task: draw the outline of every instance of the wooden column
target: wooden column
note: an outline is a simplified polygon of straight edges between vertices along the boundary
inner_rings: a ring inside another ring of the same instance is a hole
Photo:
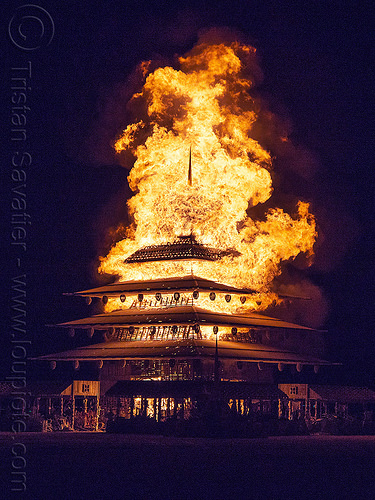
[[[167,418],[171,417],[170,416],[170,399],[168,396],[167,403]]]
[[[305,406],[305,412],[304,416],[305,418],[309,418],[310,416],[310,393],[309,395],[310,390],[308,386],[307,387],[306,393]]]
[[[134,408],[134,398],[135,397],[131,396],[130,409],[130,418],[133,418],[134,414],[133,416]]]
[[[156,396],[153,400],[154,416],[154,418],[157,422],[157,402],[156,404],[157,399]]]
[[[159,421],[160,419],[160,397],[156,398],[156,418],[157,416],[156,420]]]
[[[75,419],[75,396],[73,393],[72,400],[72,428],[74,431]]]
[[[282,416],[282,402],[280,398],[278,401],[278,418],[281,418]]]
[[[84,426],[86,429],[87,423],[87,396],[84,396],[83,400],[84,404]]]
[[[176,418],[177,416],[177,406],[178,404],[177,399],[175,396],[173,399],[173,410],[172,414],[173,418]]]
[[[100,412],[99,399],[99,395],[97,395],[96,398],[96,413],[95,430],[98,431],[99,429],[99,420]]]

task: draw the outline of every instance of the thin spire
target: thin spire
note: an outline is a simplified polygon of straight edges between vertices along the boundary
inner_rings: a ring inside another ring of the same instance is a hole
[[[190,144],[189,158],[189,162],[188,177],[188,185],[191,186],[192,186],[192,170],[191,153],[192,149]]]

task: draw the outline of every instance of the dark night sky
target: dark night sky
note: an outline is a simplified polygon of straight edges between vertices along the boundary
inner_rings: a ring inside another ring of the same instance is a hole
[[[375,356],[373,320],[374,288],[374,197],[372,93],[373,66],[371,4],[353,2],[189,1],[180,6],[175,2],[110,1],[101,3],[68,0],[64,2],[47,1],[40,4],[48,11],[54,23],[55,33],[50,45],[28,52],[13,45],[7,33],[7,20],[2,31],[3,75],[2,109],[4,114],[6,148],[2,168],[2,233],[4,266],[3,293],[9,299],[12,277],[27,272],[27,326],[33,354],[69,347],[73,341],[43,326],[89,314],[89,309],[74,300],[62,297],[62,293],[98,285],[93,272],[96,257],[108,248],[107,228],[116,225],[124,214],[123,202],[129,194],[126,170],[118,166],[107,145],[118,123],[105,119],[108,100],[121,88],[126,91],[128,78],[137,63],[144,59],[170,57],[188,51],[197,40],[197,32],[203,28],[226,26],[239,31],[258,48],[264,79],[258,90],[269,102],[271,109],[293,122],[292,140],[315,158],[316,173],[302,177],[286,172],[283,187],[312,200],[325,240],[317,254],[316,263],[306,275],[323,289],[331,305],[325,325],[331,357],[344,363],[345,369],[338,370],[342,380],[370,384],[375,372]],[[28,93],[27,140],[20,148],[33,156],[26,183],[27,209],[32,221],[27,233],[27,251],[24,255],[10,245],[11,158],[15,148],[9,136],[12,107],[10,96],[12,68],[24,66],[29,60],[32,65],[31,89]],[[4,375],[9,361],[10,327],[9,320],[2,332]],[[10,20],[22,2],[7,2],[4,19]],[[24,25],[30,37],[34,27]],[[22,260],[19,270],[16,263],[21,254]],[[10,317],[9,300],[5,316]]]

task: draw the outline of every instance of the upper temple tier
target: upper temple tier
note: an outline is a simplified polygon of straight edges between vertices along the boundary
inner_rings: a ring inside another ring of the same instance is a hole
[[[187,236],[180,236],[172,243],[146,246],[136,251],[125,260],[126,263],[134,263],[167,260],[182,260],[191,259],[215,261],[225,256],[231,255],[236,256],[240,255],[235,249],[221,250],[205,246],[200,243],[195,239],[194,235],[191,234]]]

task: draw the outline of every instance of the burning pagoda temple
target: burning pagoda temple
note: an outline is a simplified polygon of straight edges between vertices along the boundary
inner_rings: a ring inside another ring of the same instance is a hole
[[[60,415],[69,404],[74,426],[76,406],[83,410],[85,427],[90,416],[96,420],[96,428],[103,414],[130,419],[140,416],[159,422],[172,418],[186,420],[218,404],[216,409],[247,415],[252,412],[284,414],[283,409],[289,409],[289,419],[294,404],[309,411],[309,390],[294,385],[284,393],[278,381],[301,372],[316,373],[319,367],[332,364],[324,359],[323,332],[267,315],[268,306],[302,298],[285,297],[269,291],[273,278],[281,272],[281,265],[303,254],[308,264],[317,237],[315,221],[306,202],[299,201],[294,216],[277,207],[265,209],[264,218],[252,219],[247,210],[267,202],[272,195],[271,156],[253,137],[252,128],[257,118],[258,106],[249,93],[254,83],[245,70],[256,50],[236,42],[228,45],[201,43],[179,61],[179,68],[142,66],[146,84],[133,97],[134,107],[140,106],[142,119],[128,125],[114,146],[117,153],[130,152],[136,159],[128,177],[130,187],[135,194],[128,202],[132,223],[126,230],[126,238],[116,243],[101,263],[99,271],[116,277],[116,281],[107,285],[68,294],[94,304],[99,314],[55,325],[66,330],[81,346],[68,351],[39,356],[38,360],[49,362],[53,370],[58,363],[74,366],[74,377],[63,391],[47,392],[49,408],[54,398],[60,402]],[[197,171],[193,174],[190,146],[188,172],[185,154],[188,142],[196,147]]]
[[[91,338],[100,338],[101,342],[38,358],[50,362],[52,369],[60,362],[70,362],[75,366],[77,379],[83,378],[79,374],[84,365],[95,365],[98,374],[97,381],[75,380],[67,394],[74,397],[94,398],[97,412],[99,404],[115,415],[127,418],[143,415],[158,420],[178,415],[182,418],[188,418],[194,410],[219,392],[221,400],[243,413],[256,404],[261,409],[280,408],[280,401],[286,398],[274,381],[275,371],[282,371],[288,366],[299,372],[308,365],[317,373],[318,368],[329,363],[321,358],[322,348],[322,332],[254,312],[243,312],[243,306],[257,294],[254,290],[238,288],[190,274],[186,276],[138,281],[120,281],[100,287],[67,294],[84,298],[89,305],[94,300],[106,305],[110,300],[121,305],[116,309],[85,318],[56,325],[68,330],[71,337],[80,332]],[[136,263],[169,260],[183,260],[193,263],[198,260],[218,260],[229,252],[200,245],[192,234],[167,245],[146,246],[128,257],[127,261]],[[231,313],[225,306],[231,305]]]

